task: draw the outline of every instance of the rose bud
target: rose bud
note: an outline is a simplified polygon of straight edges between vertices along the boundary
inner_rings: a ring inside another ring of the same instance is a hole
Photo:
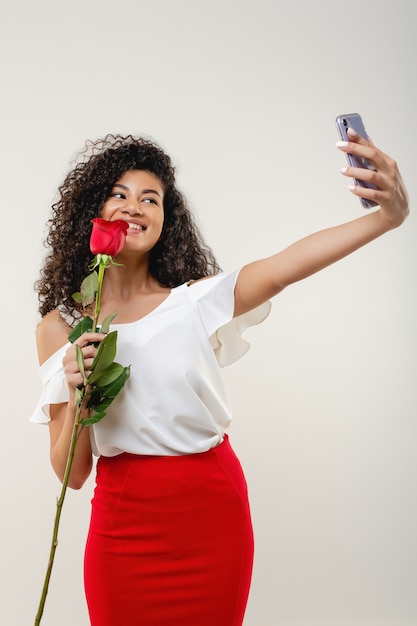
[[[112,257],[117,255],[122,249],[124,245],[128,228],[128,223],[124,220],[118,220],[110,221],[99,218],[93,218],[92,220],[93,226],[90,241],[90,250],[95,255],[100,254],[104,254]]]

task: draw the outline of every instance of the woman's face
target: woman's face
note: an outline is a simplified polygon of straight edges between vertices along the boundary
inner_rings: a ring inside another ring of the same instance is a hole
[[[149,252],[159,240],[162,230],[164,219],[163,199],[164,195],[163,187],[158,177],[145,170],[128,170],[115,182],[108,198],[103,205],[100,216],[104,219],[111,221],[119,219],[126,220],[129,224],[124,251],[135,250],[142,252]]]

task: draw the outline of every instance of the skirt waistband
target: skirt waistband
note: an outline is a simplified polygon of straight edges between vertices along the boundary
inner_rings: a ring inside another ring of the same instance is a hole
[[[101,455],[99,458],[107,461],[127,459],[137,459],[148,460],[152,459],[157,460],[163,460],[175,462],[175,460],[179,461],[187,459],[199,459],[216,455],[221,454],[232,449],[230,443],[228,435],[224,433],[224,438],[221,443],[206,451],[187,454],[171,455],[160,455],[138,454],[127,452],[123,452],[114,456],[109,456]]]

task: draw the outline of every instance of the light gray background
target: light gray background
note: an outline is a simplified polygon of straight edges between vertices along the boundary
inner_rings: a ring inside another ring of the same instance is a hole
[[[32,285],[38,274],[49,207],[74,155],[85,142],[111,132],[146,134],[157,140],[175,159],[180,187],[186,192],[206,236],[225,270],[274,252],[312,231],[360,216],[362,209],[339,172],[345,158],[336,148],[335,115],[358,110],[376,144],[398,160],[412,197],[416,198],[416,4],[411,0],[373,1],[187,0],[86,0],[15,1],[5,7],[0,25],[2,75],[1,120],[2,222],[1,249],[2,289],[1,349],[2,355],[1,553],[0,620],[9,626],[33,624],[45,569],[59,485],[48,463],[48,429],[27,423],[40,391],[34,333],[39,316]],[[413,626],[417,623],[416,460],[416,213],[403,227],[276,298],[270,318],[246,334],[253,346],[245,358],[224,371],[235,415],[230,435],[245,469],[250,490],[256,538],[254,579],[245,626]],[[88,626],[82,583],[82,558],[94,478],[79,492],[67,493],[55,566],[43,626]]]

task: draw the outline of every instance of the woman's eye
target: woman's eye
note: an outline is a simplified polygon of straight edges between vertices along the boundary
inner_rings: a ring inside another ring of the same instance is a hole
[[[144,197],[143,202],[157,204],[157,201],[153,198],[145,198]]]
[[[125,199],[125,195],[121,192],[114,192],[110,194],[111,199],[112,198]]]

